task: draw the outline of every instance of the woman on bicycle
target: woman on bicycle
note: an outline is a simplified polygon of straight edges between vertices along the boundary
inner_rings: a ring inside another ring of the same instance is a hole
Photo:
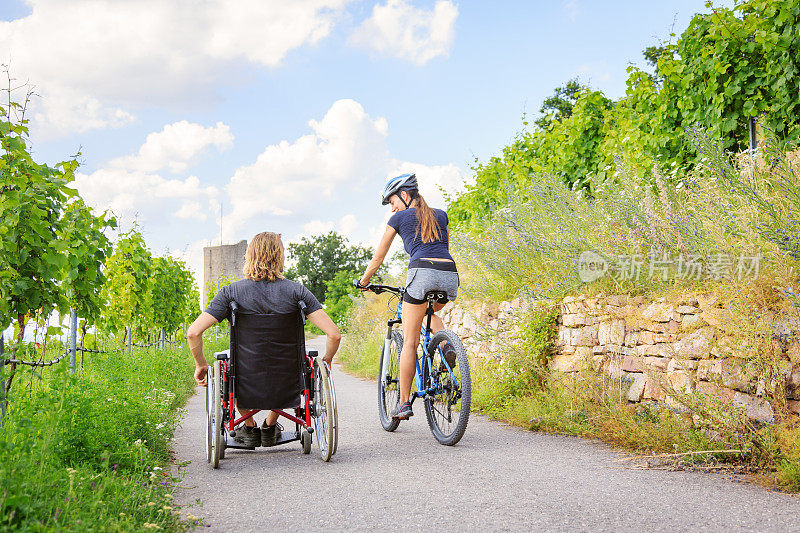
[[[415,174],[405,174],[389,180],[382,193],[382,205],[390,204],[393,213],[374,255],[359,283],[359,288],[364,288],[383,262],[395,236],[399,234],[410,258],[403,301],[403,344],[399,366],[399,403],[391,416],[404,421],[413,415],[410,399],[411,384],[416,367],[416,355],[420,337],[420,331],[427,307],[425,296],[428,291],[437,290],[447,292],[447,301],[434,304],[434,311],[439,312],[448,300],[456,300],[459,279],[455,263],[449,252],[448,217],[444,210],[429,207],[419,192]],[[444,328],[442,320],[434,314],[430,324],[434,333]],[[451,347],[447,346],[443,349],[450,365],[455,358]]]

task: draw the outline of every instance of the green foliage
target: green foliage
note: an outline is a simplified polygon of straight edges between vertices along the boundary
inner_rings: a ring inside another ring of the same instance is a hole
[[[342,328],[345,326],[345,319],[349,311],[353,306],[354,299],[359,293],[353,285],[353,280],[359,277],[360,274],[350,270],[343,270],[336,273],[333,280],[327,282],[327,289],[325,295],[325,308],[326,312],[334,322]]]
[[[102,267],[111,250],[111,243],[104,233],[106,229],[116,227],[115,219],[105,213],[100,216],[94,216],[80,197],[66,205],[58,238],[66,247],[67,262],[63,271],[63,282],[70,294],[70,306],[76,309],[78,315],[93,320],[99,318],[103,305],[99,290],[105,281],[105,276]]]
[[[238,280],[238,278],[230,278],[224,275],[216,280],[211,280],[206,282],[205,286],[206,298],[206,302],[211,302],[221,288],[225,287]]]
[[[133,228],[120,238],[105,265],[106,281],[102,288],[102,297],[107,303],[105,317],[105,324],[112,332],[119,332],[128,327],[138,327],[141,331],[152,317],[151,294],[150,289],[152,270],[152,257],[140,233]]]
[[[554,122],[559,122],[563,119],[571,115],[578,96],[583,88],[580,84],[577,78],[568,81],[565,85],[556,88],[553,95],[545,99],[539,110],[542,116],[534,121],[537,126],[544,130],[549,130]]]
[[[322,302],[324,302],[328,283],[334,280],[338,272],[345,270],[357,272],[363,272],[372,256],[372,250],[358,245],[350,245],[347,239],[332,230],[327,234],[310,237],[303,237],[299,243],[291,243],[287,248],[287,254],[293,265],[285,272],[288,279],[299,281]]]
[[[57,238],[64,225],[62,217],[68,201],[77,194],[67,186],[73,179],[78,163],[74,159],[60,163],[54,167],[36,163],[31,156],[26,143],[28,132],[25,120],[14,121],[11,113],[21,107],[12,101],[10,109],[0,107],[0,144],[2,151],[0,158],[0,259],[0,330],[9,324],[8,315],[14,316],[20,324],[24,322],[24,317],[43,307],[47,311],[54,308],[65,309],[67,301],[58,283],[69,263],[68,243]]]
[[[27,386],[12,391],[4,427],[0,435],[0,487],[0,529],[22,531],[90,530],[107,531],[145,531],[154,524],[166,530],[181,531],[189,526],[174,512],[171,494],[180,479],[168,473],[170,461],[169,447],[179,410],[194,387],[193,362],[183,348],[162,351],[135,349],[130,353],[98,354],[88,360],[82,372],[71,376],[62,365],[41,376],[35,371],[21,369],[17,378]],[[209,346],[209,352],[223,347],[224,339],[216,346]]]
[[[187,310],[197,307],[196,298],[192,307],[190,300],[198,293],[192,291],[194,283],[192,274],[181,260],[170,257],[158,257],[153,259],[151,277],[149,285],[150,291],[149,299],[152,303],[152,313],[153,325],[164,328],[168,331],[174,331],[186,320]]]

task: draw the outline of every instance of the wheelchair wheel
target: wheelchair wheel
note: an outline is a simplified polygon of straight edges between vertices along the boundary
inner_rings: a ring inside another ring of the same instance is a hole
[[[303,454],[310,454],[312,442],[312,436],[306,429],[302,429],[300,441],[301,439],[302,450]]]
[[[213,449],[212,458],[212,465],[215,470],[219,465],[219,460],[222,456],[221,450],[224,445],[222,433],[223,429],[222,402],[221,362],[218,360],[214,362],[212,399],[213,409],[212,433],[213,433],[212,445]]]
[[[381,355],[379,375],[378,406],[380,422],[384,430],[392,432],[397,429],[400,421],[391,417],[391,412],[398,404],[400,395],[399,388],[399,356],[402,351],[403,337],[399,331],[392,331],[391,339],[389,343],[384,342]]]
[[[323,461],[329,461],[333,453],[334,441],[334,407],[331,392],[329,376],[325,362],[318,356],[314,361],[314,396],[313,419],[318,447]]]
[[[327,363],[325,363],[327,372],[328,370],[330,388],[331,390],[331,397],[333,404],[334,437],[333,450],[332,454],[336,453],[338,446],[338,435],[339,431],[338,416],[338,409],[336,395],[335,390],[334,381],[332,377],[331,368]]]
[[[471,379],[468,359],[461,340],[454,332],[447,330],[439,330],[432,338],[428,346],[428,353],[423,370],[423,386],[425,390],[435,389],[434,393],[424,396],[425,413],[430,428],[437,441],[444,445],[454,445],[462,438],[469,420],[471,400]],[[445,342],[450,343],[455,350],[456,356],[453,365],[449,370],[439,347]]]
[[[206,434],[205,443],[207,462],[210,463],[212,458],[212,448],[213,424],[212,409],[213,403],[212,399],[213,387],[213,367],[208,367],[207,383],[205,390],[205,407],[207,416],[206,421]]]

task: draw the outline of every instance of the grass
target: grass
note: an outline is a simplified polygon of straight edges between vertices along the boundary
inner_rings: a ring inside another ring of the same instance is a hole
[[[170,443],[181,409],[194,387],[193,362],[185,346],[175,344],[162,352],[153,348],[106,354],[86,354],[84,369],[71,376],[64,363],[51,368],[32,370],[27,367],[19,367],[9,399],[7,418],[0,435],[0,529],[27,531],[140,531],[157,530],[182,531],[191,527],[196,519],[181,512],[172,502],[172,491],[179,479],[170,473]],[[209,353],[227,343],[226,339],[212,340],[206,346]]]

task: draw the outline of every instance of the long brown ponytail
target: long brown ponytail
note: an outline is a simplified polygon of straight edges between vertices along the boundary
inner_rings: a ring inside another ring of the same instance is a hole
[[[416,216],[417,218],[416,235],[421,235],[421,239],[423,243],[428,243],[441,239],[440,227],[434,212],[427,204],[422,196],[416,191],[411,191],[412,199],[417,199]]]

